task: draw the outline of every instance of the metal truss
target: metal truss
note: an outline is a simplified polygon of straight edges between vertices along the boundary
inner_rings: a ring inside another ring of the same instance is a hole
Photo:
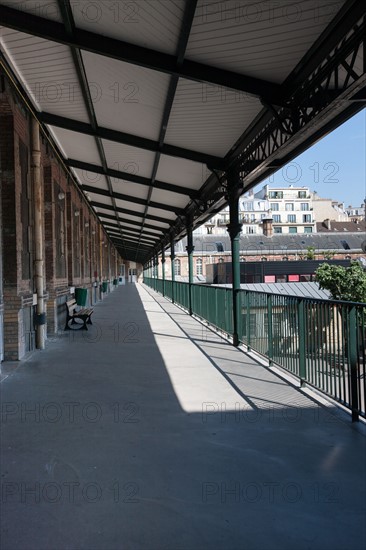
[[[236,173],[237,192],[242,193],[255,185],[292,160],[316,141],[358,112],[366,105],[366,23],[365,8],[361,2],[353,2],[353,11],[337,21],[330,36],[325,37],[328,49],[317,44],[310,59],[299,68],[295,77],[284,83],[283,92],[284,106],[280,106],[261,100],[264,108],[250,128],[242,137],[238,146],[226,160],[226,169],[219,174],[215,172],[202,188],[199,199],[192,200],[185,212],[185,217],[191,216],[196,226],[202,223],[228,204],[228,172]],[[186,229],[181,216],[169,233],[175,239],[182,238]],[[169,246],[169,236],[161,240],[160,248]],[[155,249],[146,259],[157,253]]]

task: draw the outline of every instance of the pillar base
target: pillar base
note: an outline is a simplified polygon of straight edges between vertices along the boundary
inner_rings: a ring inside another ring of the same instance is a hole
[[[240,343],[238,336],[239,335],[235,333],[232,335],[233,341],[233,346],[238,347]]]

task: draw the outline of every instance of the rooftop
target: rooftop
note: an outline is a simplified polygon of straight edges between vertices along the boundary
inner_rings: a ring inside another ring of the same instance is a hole
[[[241,289],[272,294],[278,294],[290,296],[318,299],[329,299],[330,295],[329,291],[320,289],[318,283],[314,282],[293,282],[289,283],[242,283],[240,286]],[[227,284],[219,285],[215,284],[214,286],[227,287],[231,288],[232,284]]]
[[[316,227],[318,233],[335,233],[339,232],[356,233],[363,233],[364,237],[366,237],[366,221],[362,220],[358,222],[350,221],[336,221],[330,220],[328,225],[326,221],[321,222],[317,222]]]

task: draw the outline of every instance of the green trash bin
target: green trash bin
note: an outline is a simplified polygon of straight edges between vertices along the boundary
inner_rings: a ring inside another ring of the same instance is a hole
[[[76,288],[75,291],[75,299],[77,303],[77,305],[82,306],[86,306],[87,300],[87,288]]]
[[[108,286],[108,282],[103,282],[102,285],[102,289],[103,293],[107,293]]]

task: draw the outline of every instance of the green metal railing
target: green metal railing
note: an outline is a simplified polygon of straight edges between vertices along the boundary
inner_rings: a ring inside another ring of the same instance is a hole
[[[366,304],[293,297],[252,291],[240,290],[239,340],[250,350],[254,350],[299,378],[302,384],[306,383],[321,391],[352,411],[352,419],[357,421],[359,416],[366,418]],[[231,335],[233,331],[232,289],[220,287],[192,284],[192,312],[226,334]],[[189,310],[189,283],[165,281],[165,295],[184,308]],[[146,284],[161,293],[163,289],[162,280],[149,278],[143,278]]]

